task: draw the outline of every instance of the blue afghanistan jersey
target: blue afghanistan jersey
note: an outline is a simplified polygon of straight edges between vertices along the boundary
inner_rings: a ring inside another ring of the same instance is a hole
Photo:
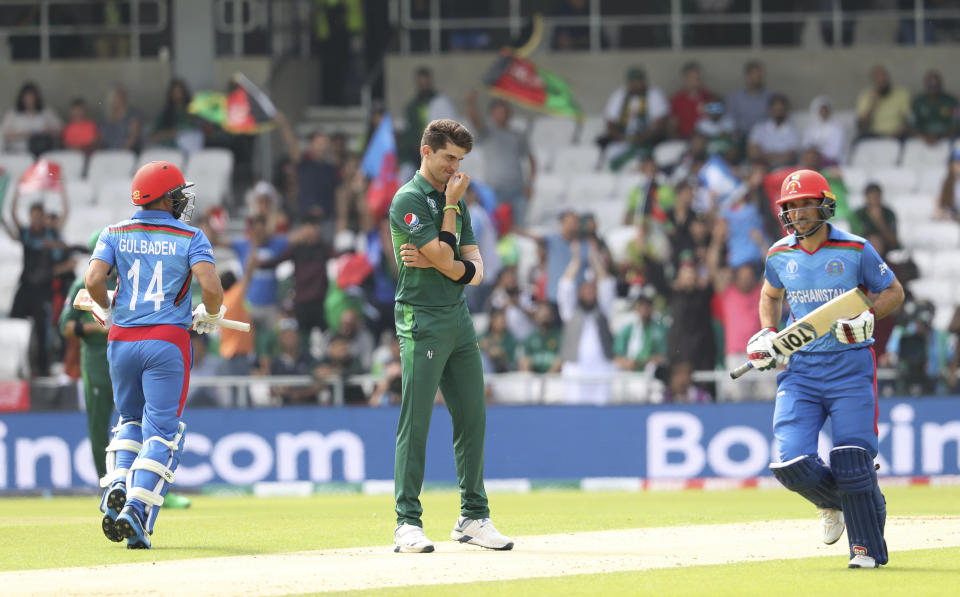
[[[828,224],[828,240],[811,254],[803,249],[793,234],[781,239],[770,248],[766,257],[765,278],[773,287],[786,289],[786,295],[793,321],[799,319],[830,300],[853,288],[859,288],[875,294],[884,290],[894,282],[895,278],[893,273],[868,241],[861,237],[839,230]],[[831,332],[799,350],[813,352],[840,351],[869,345],[874,342],[873,338],[858,344],[842,344]]]
[[[203,232],[176,219],[169,212],[154,210],[139,210],[132,218],[105,228],[99,238],[91,259],[99,259],[118,269],[118,287],[113,306],[114,323],[122,327],[135,327],[167,324],[188,327],[192,324],[192,303],[190,287],[192,266],[201,261],[214,262],[212,246]]]

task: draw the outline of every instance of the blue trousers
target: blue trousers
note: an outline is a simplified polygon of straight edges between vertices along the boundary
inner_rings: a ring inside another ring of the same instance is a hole
[[[118,452],[117,467],[130,468],[135,458],[151,460],[174,469],[179,461],[180,453],[172,454],[168,447],[149,438],[159,437],[167,442],[172,441],[177,433],[180,418],[189,386],[189,375],[192,364],[192,348],[187,330],[173,324],[130,328],[112,326],[108,336],[108,357],[116,407],[122,423],[137,422],[141,424],[143,446],[136,457],[128,452]],[[133,472],[131,486],[150,490],[156,492],[160,478],[154,471],[140,469]],[[128,497],[128,503],[133,503],[143,516],[146,505]],[[150,532],[157,514],[152,514],[147,522]],[[167,484],[163,483],[159,491],[161,496],[166,493]]]
[[[858,446],[867,450],[871,457],[876,457],[878,446],[877,426],[876,359],[872,346],[841,351],[808,353],[799,351],[791,356],[787,370],[779,374],[774,417],[774,435],[778,442],[780,459],[785,462],[802,455],[817,455],[818,435],[828,415],[831,420],[831,432],[834,446]]]

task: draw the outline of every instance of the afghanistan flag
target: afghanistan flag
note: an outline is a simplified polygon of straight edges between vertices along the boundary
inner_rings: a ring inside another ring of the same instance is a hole
[[[228,132],[235,134],[256,134],[272,128],[276,113],[276,108],[268,96],[241,73],[237,73],[233,79],[231,91],[226,94],[214,92],[200,92],[195,95],[188,108],[189,112],[220,126]]]
[[[567,82],[555,74],[540,68],[528,59],[520,57],[513,53],[508,52],[501,54],[484,76],[484,83],[488,86],[491,93],[524,106],[556,116],[582,119],[582,112],[573,97]]]
[[[377,220],[386,214],[394,195],[399,187],[397,168],[397,152],[391,115],[388,111],[382,117],[369,142],[361,163],[361,169],[370,180],[367,191],[366,200],[368,208],[373,218]]]

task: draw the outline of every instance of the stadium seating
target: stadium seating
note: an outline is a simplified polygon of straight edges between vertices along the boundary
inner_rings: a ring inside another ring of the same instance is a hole
[[[95,197],[93,187],[87,181],[80,179],[66,179],[64,183],[67,197],[71,207],[81,210],[86,206],[95,203]]]
[[[133,152],[125,150],[101,150],[92,154],[88,167],[87,179],[99,197],[101,191],[100,186],[107,180],[122,177],[132,177],[136,160],[136,156]]]
[[[674,166],[679,162],[687,148],[687,142],[682,140],[670,140],[659,143],[654,149],[653,154],[654,161],[660,168],[666,168]]]
[[[32,324],[31,320],[23,319],[0,319],[0,353],[4,354],[6,358],[0,359],[0,379],[28,378],[30,373],[28,354]]]
[[[899,140],[883,138],[871,138],[861,140],[853,147],[850,158],[850,166],[861,168],[871,172],[894,166],[898,163],[901,148]]]
[[[590,145],[566,145],[558,148],[555,154],[553,170],[560,173],[583,173],[592,172],[598,170],[602,163],[602,157],[597,147]]]
[[[222,202],[230,188],[234,162],[233,154],[229,150],[221,148],[210,148],[200,150],[192,154],[188,162],[184,173],[187,180],[197,183],[196,191],[198,198],[206,204]]]
[[[930,249],[954,248],[960,245],[960,226],[953,222],[943,221],[929,221],[919,222],[913,225],[898,227],[898,233],[904,247]]]
[[[173,164],[182,170],[184,169],[185,160],[184,155],[181,151],[174,149],[158,147],[144,149],[136,161],[136,168],[153,161],[166,161]]]
[[[84,178],[85,155],[81,151],[73,149],[62,149],[49,151],[41,155],[41,158],[57,163],[60,167],[61,171],[61,177],[67,180]]]
[[[904,142],[901,166],[915,171],[921,168],[944,165],[947,163],[950,152],[950,145],[949,141],[943,140],[933,145],[927,144],[923,139],[915,138],[911,138]]]

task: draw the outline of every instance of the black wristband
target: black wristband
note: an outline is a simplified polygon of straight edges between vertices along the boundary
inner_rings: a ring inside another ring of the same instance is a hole
[[[438,241],[446,243],[451,247],[452,250],[456,251],[456,247],[457,241],[455,235],[449,232],[441,230],[438,235]]]
[[[74,334],[79,338],[85,338],[85,331],[83,322],[79,320],[74,320]]]
[[[470,283],[475,276],[476,272],[476,267],[471,261],[463,260],[456,260],[460,262],[464,265],[465,272],[462,277],[457,280],[456,279],[456,283],[466,285]]]

